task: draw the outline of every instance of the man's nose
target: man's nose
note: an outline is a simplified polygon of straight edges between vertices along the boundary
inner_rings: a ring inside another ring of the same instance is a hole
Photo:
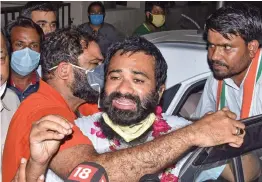
[[[104,59],[104,57],[100,52],[97,57],[99,60],[103,61]]]
[[[52,29],[51,30],[51,25],[50,24],[46,24],[44,33],[46,34],[51,33]]]
[[[217,46],[218,47],[215,47],[213,51],[211,53],[211,59],[214,60],[221,60],[222,58],[221,48]]]
[[[133,89],[132,85],[129,80],[123,79],[117,88],[116,92],[117,91],[123,94],[132,94],[134,93],[134,89]]]

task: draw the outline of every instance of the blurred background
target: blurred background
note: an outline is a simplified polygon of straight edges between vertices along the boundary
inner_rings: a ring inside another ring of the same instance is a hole
[[[167,10],[166,22],[165,27],[166,25],[167,30],[190,29],[199,29],[203,28],[205,20],[216,8],[222,4],[232,3],[233,2],[213,1],[165,1],[166,10]],[[106,12],[105,22],[107,22],[114,25],[115,27],[126,35],[131,35],[132,33],[145,19],[144,11],[145,7],[145,1],[101,1],[105,4]],[[88,22],[87,9],[89,5],[92,1],[57,1],[53,2],[59,7],[59,26],[60,28],[73,25],[78,25],[83,23]],[[1,27],[5,26],[10,20],[14,19],[19,16],[19,12],[22,6],[29,1],[1,1]],[[250,3],[257,6],[262,10],[262,2],[256,1],[247,1]]]

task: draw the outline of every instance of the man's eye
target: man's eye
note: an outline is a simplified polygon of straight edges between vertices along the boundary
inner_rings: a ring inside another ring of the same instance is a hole
[[[41,28],[45,26],[45,23],[38,23],[38,24]]]
[[[134,82],[137,83],[144,83],[144,81],[139,79],[134,79]]]
[[[1,58],[0,61],[1,59],[1,64],[5,62],[5,57],[1,57]]]
[[[216,46],[213,44],[208,44],[208,48],[214,48]]]
[[[228,45],[225,45],[224,49],[225,47],[225,50],[231,50],[232,47]]]
[[[103,12],[91,12],[90,15],[99,15],[103,14]]]
[[[110,79],[113,80],[119,80],[120,78],[115,76],[111,76]]]
[[[31,45],[31,48],[38,48],[40,46],[38,44],[35,44]]]
[[[51,26],[52,28],[56,28],[56,23],[52,23]]]
[[[4,64],[6,60],[6,56],[8,56],[4,53],[2,51],[0,56],[1,64]]]
[[[19,42],[14,44],[16,45],[14,46],[18,47],[22,47],[23,45],[23,44]]]

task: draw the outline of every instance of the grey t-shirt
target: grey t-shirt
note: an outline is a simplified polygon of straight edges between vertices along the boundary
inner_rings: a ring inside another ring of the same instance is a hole
[[[114,42],[123,40],[124,39],[124,35],[121,33],[112,25],[104,22],[102,26],[98,31],[99,32],[92,31],[94,30],[90,27],[89,23],[80,24],[78,28],[82,31],[94,36],[97,40],[100,47],[101,51],[103,54],[104,55],[106,55],[107,50],[110,45]]]

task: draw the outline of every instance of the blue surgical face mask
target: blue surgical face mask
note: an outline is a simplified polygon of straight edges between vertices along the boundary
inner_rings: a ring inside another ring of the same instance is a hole
[[[99,65],[93,69],[89,70],[87,70],[81,67],[71,64],[73,67],[78,68],[85,71],[85,73],[87,77],[88,82],[92,89],[100,93],[101,90],[104,86],[104,64]],[[48,70],[50,71],[58,67],[56,66],[50,69]]]
[[[104,86],[104,64],[101,64],[99,65],[93,69],[92,70],[88,70],[87,76],[88,82],[92,88],[100,93],[100,88],[101,90]]]
[[[11,68],[18,74],[22,76],[25,76],[29,74],[34,70],[36,69],[39,64],[40,58],[40,53],[37,52],[32,50],[27,47],[23,49],[16,51],[13,52],[11,58]]]
[[[102,14],[98,14],[96,15],[90,15],[90,18],[91,24],[95,25],[99,25],[103,23],[104,15]]]

